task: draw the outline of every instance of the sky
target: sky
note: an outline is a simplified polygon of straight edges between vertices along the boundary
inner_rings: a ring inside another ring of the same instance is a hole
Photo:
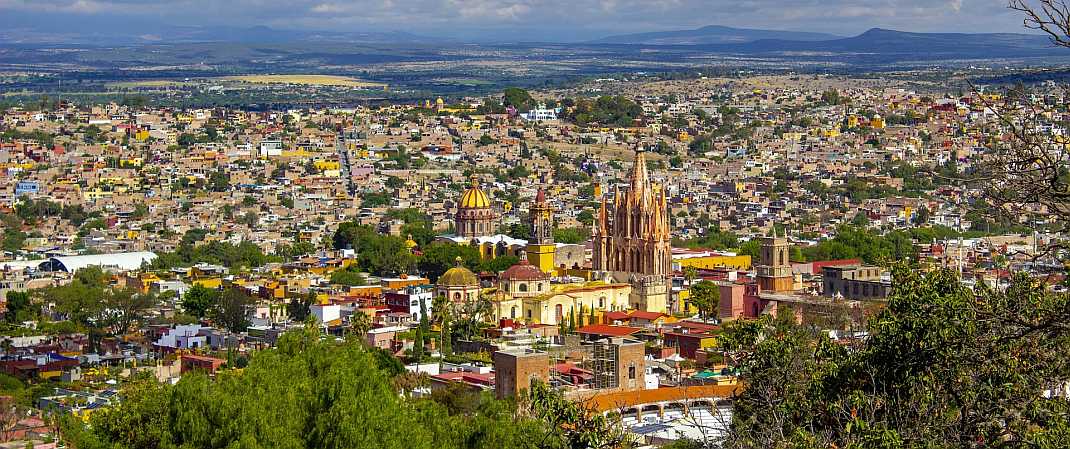
[[[820,32],[850,36],[874,27],[923,32],[1024,32],[1020,14],[1006,8],[1007,0],[0,0],[0,24],[18,28],[58,30],[89,27],[103,33],[115,30],[151,28],[163,25],[218,27],[243,27],[264,26],[278,29],[383,32],[394,31],[460,40],[531,40],[564,41],[592,39],[609,35],[696,28],[709,25]]]

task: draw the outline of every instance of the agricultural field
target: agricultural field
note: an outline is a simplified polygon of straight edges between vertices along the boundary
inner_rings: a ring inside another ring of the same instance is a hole
[[[181,81],[169,80],[135,80],[133,81],[124,81],[108,83],[106,85],[110,87],[122,89],[150,88],[178,87],[177,86],[187,85],[190,83]]]
[[[307,74],[303,75],[246,75],[225,77],[221,79],[232,81],[237,81],[256,84],[292,84],[322,86],[357,87],[372,88],[385,87],[386,85],[381,83],[369,82],[347,77],[330,75],[314,75]]]

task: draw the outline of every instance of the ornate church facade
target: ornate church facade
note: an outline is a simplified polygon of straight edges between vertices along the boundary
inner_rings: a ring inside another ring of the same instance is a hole
[[[628,282],[632,287],[630,302],[634,309],[666,313],[671,269],[671,242],[666,194],[663,186],[651,182],[647,171],[645,153],[638,149],[626,191],[616,187],[611,208],[603,196],[593,239],[592,270],[608,273],[617,282]]]

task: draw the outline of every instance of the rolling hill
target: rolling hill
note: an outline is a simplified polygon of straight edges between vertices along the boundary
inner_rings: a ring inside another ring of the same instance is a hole
[[[746,43],[702,46],[707,50],[747,54],[780,53],[791,52],[802,53],[866,54],[879,55],[913,55],[920,59],[943,59],[947,58],[962,59],[985,58],[1030,57],[1050,55],[1068,55],[1068,50],[1054,47],[1045,36],[1030,34],[1004,33],[916,33],[874,28],[854,37],[817,41],[809,41],[774,39],[764,39]]]
[[[843,36],[820,33],[753,29],[737,28],[714,25],[691,30],[686,30],[629,34],[610,36],[591,41],[591,43],[606,44],[665,45],[699,45],[745,43],[766,39],[774,39],[798,41],[817,41],[838,39]]]

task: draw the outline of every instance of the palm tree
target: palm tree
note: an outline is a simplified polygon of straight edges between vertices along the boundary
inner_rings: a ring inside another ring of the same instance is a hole
[[[350,316],[350,332],[354,335],[363,340],[369,330],[370,330],[373,323],[372,318],[365,312],[358,310]]]

